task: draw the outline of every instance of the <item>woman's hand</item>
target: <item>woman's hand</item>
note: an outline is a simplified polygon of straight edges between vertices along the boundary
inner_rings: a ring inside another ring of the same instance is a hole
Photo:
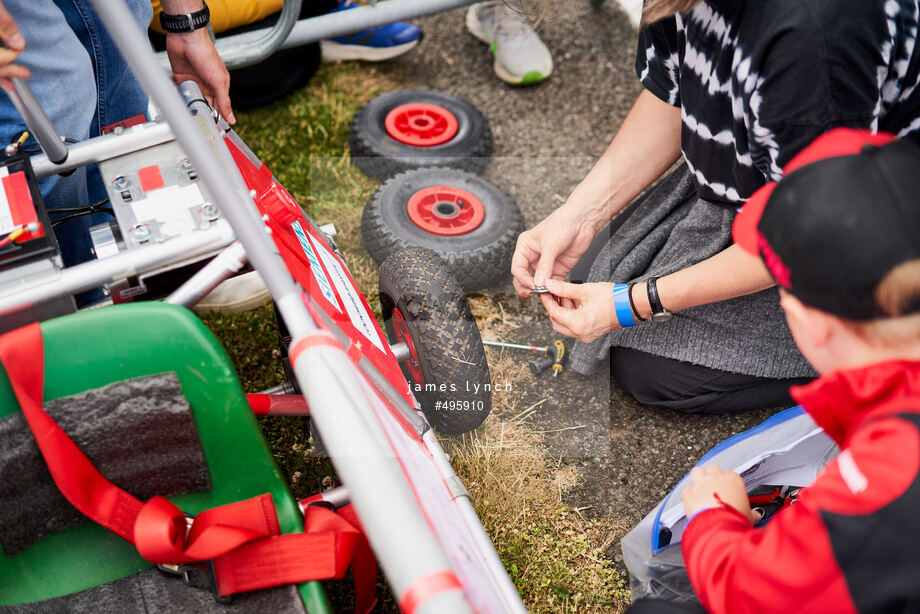
[[[176,84],[189,80],[195,81],[209,102],[216,107],[223,117],[231,124],[235,123],[229,95],[230,76],[209,35],[207,29],[202,28],[193,32],[168,34],[166,38],[166,49]]]
[[[25,48],[26,41],[19,31],[13,18],[0,1],[0,38],[5,46],[0,49],[0,87],[8,91],[13,89],[11,78],[29,79],[30,73],[28,69],[20,65],[13,63]]]
[[[716,465],[712,464],[704,468],[698,467],[692,469],[689,476],[691,484],[684,489],[682,497],[687,518],[705,509],[726,506],[732,507],[748,519],[752,525],[760,520],[759,515],[751,510],[744,482],[740,475],[732,471],[724,471]]]
[[[529,297],[535,285],[544,285],[548,279],[563,279],[584,254],[597,232],[618,212],[673,164],[680,157],[681,117],[680,107],[671,106],[646,90],[639,97],[610,146],[585,179],[573,190],[566,203],[532,229],[520,235],[512,262],[512,272],[516,292],[522,297]]]
[[[613,330],[620,328],[616,315],[613,297],[613,283],[601,283],[573,284],[549,278],[546,285],[550,293],[539,295],[550,317],[554,330],[559,333],[586,343],[592,341]]]
[[[522,297],[530,296],[535,286],[545,286],[549,279],[563,280],[588,248],[597,231],[596,224],[590,223],[577,214],[574,208],[567,203],[555,211],[533,228],[519,235],[511,266],[514,287],[518,295]]]

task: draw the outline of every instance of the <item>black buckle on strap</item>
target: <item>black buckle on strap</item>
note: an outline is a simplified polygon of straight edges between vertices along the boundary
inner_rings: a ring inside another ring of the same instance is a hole
[[[200,562],[184,564],[157,564],[156,568],[165,574],[182,579],[185,584],[191,587],[207,590],[212,593],[217,603],[228,604],[232,602],[232,595],[220,596],[213,560]],[[194,520],[194,515],[186,515],[186,523],[189,528]]]
[[[212,560],[203,562],[173,565],[169,564],[156,564],[157,569],[168,575],[181,578],[184,584],[191,587],[206,590],[212,593],[216,601],[222,604],[228,604],[232,602],[232,595],[220,596],[214,566]]]

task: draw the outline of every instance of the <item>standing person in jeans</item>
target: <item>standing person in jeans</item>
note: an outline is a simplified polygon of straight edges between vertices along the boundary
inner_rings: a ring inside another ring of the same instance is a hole
[[[59,133],[64,137],[80,141],[100,134],[104,126],[146,113],[149,99],[125,63],[88,0],[8,0],[0,4],[0,38],[8,48],[0,53],[0,77],[28,78],[29,84]],[[194,80],[226,119],[235,122],[228,93],[229,76],[210,38],[206,26],[192,32],[168,34],[166,44],[175,81]],[[105,198],[105,190],[96,166],[79,168],[67,177],[55,175],[39,181],[44,203],[50,209],[83,205]],[[92,258],[88,228],[99,221],[83,215],[56,229],[65,265],[69,266]],[[8,96],[0,95],[0,141],[7,144],[26,127]],[[203,0],[163,0],[164,11],[175,16],[203,10]],[[148,0],[130,0],[129,4],[139,26],[145,32],[153,10]],[[0,88],[11,90],[12,82],[0,78]]]
[[[761,261],[732,244],[731,227],[737,208],[758,188],[781,177],[783,166],[818,135],[839,125],[913,136],[920,130],[920,49],[916,44],[919,5],[917,0],[651,0],[646,3],[635,68],[645,88],[606,153],[561,207],[519,238],[512,264],[515,289],[522,298],[544,284],[550,293],[540,296],[557,332],[579,339],[570,356],[573,370],[590,374],[610,349],[612,371],[621,387],[642,403],[691,412],[729,412],[789,403],[787,389],[816,375],[795,346],[784,321],[772,280]],[[589,270],[578,285],[562,281],[585,256],[595,236],[602,249],[580,267]],[[684,164],[633,206],[626,206],[683,157]],[[614,218],[609,230],[597,234]]]

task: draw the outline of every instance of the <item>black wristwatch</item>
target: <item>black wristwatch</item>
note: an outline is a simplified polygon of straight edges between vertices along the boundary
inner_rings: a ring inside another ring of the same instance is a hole
[[[651,307],[651,314],[650,319],[655,322],[665,322],[671,319],[672,313],[665,309],[661,303],[656,284],[658,277],[650,277],[646,283],[649,302]]]
[[[209,23],[210,14],[207,4],[203,3],[204,5],[202,9],[192,13],[173,15],[161,12],[159,16],[161,27],[168,33],[188,33],[207,26]]]

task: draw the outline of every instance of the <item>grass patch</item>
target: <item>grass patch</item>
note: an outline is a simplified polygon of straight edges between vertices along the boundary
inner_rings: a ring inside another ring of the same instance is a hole
[[[479,430],[462,438],[443,441],[458,474],[466,483],[477,511],[528,608],[534,612],[616,612],[628,605],[628,590],[603,551],[620,528],[585,519],[562,503],[561,494],[576,483],[574,470],[546,458],[539,435],[532,432],[527,423],[526,401],[514,395],[495,393],[493,400],[493,414]],[[338,243],[351,272],[377,312],[377,268],[363,246],[360,230],[361,210],[378,184],[360,174],[348,161],[347,134],[353,114],[368,98],[401,85],[385,79],[366,66],[324,65],[308,87],[285,100],[256,112],[239,113],[237,131],[318,224],[333,222],[339,231]],[[202,318],[227,349],[246,391],[260,391],[285,380],[273,308],[268,306],[248,313],[232,315],[212,314]],[[268,418],[260,422],[275,459],[288,476],[294,495],[301,498],[333,486],[338,482],[330,462],[310,454],[308,420]],[[497,322],[514,327],[513,316],[484,294],[471,298],[471,306],[480,326]],[[499,373],[505,381],[532,376],[520,364],[489,353],[493,379]],[[348,606],[350,586],[345,582],[341,594],[330,584],[330,597],[336,606]],[[378,612],[398,611],[391,597],[383,587]]]
[[[444,439],[442,444],[451,455],[452,464],[469,489],[474,507],[530,612],[621,612],[629,603],[628,588],[612,563],[603,553],[614,537],[622,533],[621,528],[599,520],[588,520],[562,503],[562,494],[577,483],[577,471],[547,457],[542,446],[542,436],[530,430],[527,420],[534,407],[515,395],[496,393],[493,397],[493,411],[481,428],[458,439]],[[532,377],[520,362],[488,348],[490,367],[494,384]]]

